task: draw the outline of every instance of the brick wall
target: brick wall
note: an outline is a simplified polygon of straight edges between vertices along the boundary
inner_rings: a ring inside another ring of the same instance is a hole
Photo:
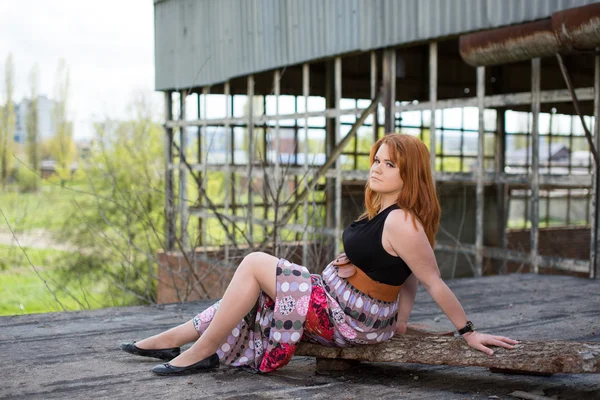
[[[564,258],[585,259],[589,259],[590,245],[590,227],[561,227],[557,228],[545,228],[539,230],[539,255],[552,256]],[[512,230],[507,233],[508,242],[511,249],[530,252],[530,230]]]
[[[221,297],[235,270],[219,265],[215,262],[208,262],[201,259],[202,254],[190,255],[185,256],[180,253],[168,252],[158,252],[159,263],[158,270],[157,303],[161,304],[196,300],[210,298],[217,298]],[[217,255],[210,251],[206,256],[213,258]]]
[[[222,296],[234,273],[236,268],[247,254],[253,251],[246,246],[236,250],[231,248],[229,252],[230,262],[227,264],[223,262],[223,248],[213,248],[207,249],[206,256],[200,248],[194,253],[184,255],[179,252],[161,252],[157,254],[159,263],[158,268],[157,303],[163,304],[204,299],[216,299]],[[309,259],[318,260],[306,266],[312,273],[319,273],[326,264],[330,261],[328,252],[323,250],[328,246],[321,243],[312,243],[310,247]],[[282,244],[279,253],[288,260],[298,264],[302,264],[302,244],[298,242]]]
[[[539,230],[539,242],[538,246],[540,255],[574,259],[589,260],[590,244],[590,227],[558,227],[556,228],[544,228]],[[510,249],[525,252],[530,252],[530,230],[512,230],[506,233]],[[531,272],[528,265],[523,266],[519,263],[508,262],[507,264],[508,272]],[[566,271],[540,269],[540,272],[547,273],[554,273],[567,274]],[[575,275],[587,276],[587,274],[571,273]]]

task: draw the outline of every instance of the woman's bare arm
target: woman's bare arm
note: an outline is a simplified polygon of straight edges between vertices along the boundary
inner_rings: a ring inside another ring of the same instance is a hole
[[[406,333],[407,324],[412,310],[418,285],[418,281],[414,274],[411,274],[402,287],[399,295],[398,318],[396,333],[402,334]]]
[[[389,230],[385,236],[397,255],[405,261],[415,276],[458,330],[467,323],[467,317],[462,307],[454,295],[441,278],[433,250],[421,225],[417,222],[417,229],[414,228],[411,216],[403,210],[396,210],[389,214],[384,228]]]
[[[436,303],[457,329],[463,328],[468,320],[463,308],[454,294],[441,278],[433,250],[420,223],[416,221],[417,229],[413,225],[412,217],[403,210],[394,210],[389,215],[384,227],[387,231],[385,235],[394,251],[399,256],[405,261],[415,276],[420,281]],[[490,344],[510,348],[518,342],[508,338],[477,333],[475,334],[469,333],[463,336],[471,346],[492,355],[493,351],[483,344]]]

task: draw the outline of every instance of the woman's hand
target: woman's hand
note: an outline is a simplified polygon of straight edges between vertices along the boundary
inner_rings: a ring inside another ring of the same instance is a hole
[[[463,334],[463,338],[468,342],[469,346],[473,348],[483,352],[491,356],[494,354],[494,351],[485,345],[491,345],[499,347],[503,347],[509,349],[513,349],[515,344],[519,343],[518,341],[502,336],[491,335],[474,331]]]

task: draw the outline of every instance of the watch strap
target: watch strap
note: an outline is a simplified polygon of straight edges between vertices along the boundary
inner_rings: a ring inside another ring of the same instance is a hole
[[[471,321],[467,321],[466,326],[461,329],[458,330],[458,332],[461,336],[462,335],[469,332],[473,332],[474,330],[474,326],[472,322]]]

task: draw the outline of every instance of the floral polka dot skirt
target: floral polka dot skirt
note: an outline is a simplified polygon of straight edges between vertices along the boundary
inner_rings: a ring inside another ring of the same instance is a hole
[[[291,359],[300,340],[305,340],[329,346],[344,347],[359,344],[377,343],[391,338],[394,334],[397,315],[397,303],[389,303],[376,300],[356,290],[343,278],[337,277],[337,268],[331,264],[323,271],[323,276],[312,274],[304,267],[280,258],[277,268],[276,285],[277,292],[275,301],[262,292],[255,306],[233,330],[216,352],[224,364],[241,367],[247,367],[260,372],[271,372],[286,365]],[[217,302],[193,318],[194,326],[201,336],[212,320],[221,302]]]
[[[398,316],[398,302],[386,302],[371,297],[354,288],[346,279],[338,276],[336,266],[329,264],[323,272],[322,276],[316,275],[311,276],[313,289],[311,297],[310,307],[307,317],[303,339],[312,342],[333,347],[346,347],[365,344],[375,344],[388,340],[393,337]]]

